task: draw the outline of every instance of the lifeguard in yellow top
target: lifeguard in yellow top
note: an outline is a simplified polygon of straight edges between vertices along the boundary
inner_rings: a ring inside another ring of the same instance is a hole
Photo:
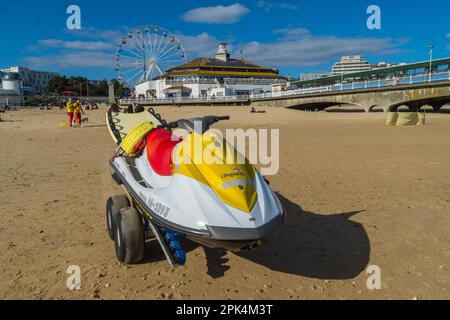
[[[72,125],[74,114],[74,103],[73,103],[71,98],[70,98],[66,105],[67,110],[67,114],[69,117],[69,127],[73,126]]]
[[[81,125],[81,113],[85,114],[81,104],[79,100],[78,100],[74,103],[73,104],[73,109],[75,121],[75,125],[76,127],[80,127]]]

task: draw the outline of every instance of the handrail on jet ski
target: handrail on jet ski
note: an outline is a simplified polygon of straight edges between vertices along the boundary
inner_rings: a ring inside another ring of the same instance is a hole
[[[180,119],[176,121],[163,124],[160,125],[156,128],[163,128],[170,129],[181,128],[191,132],[195,131],[197,129],[196,124],[199,123],[201,124],[201,132],[197,132],[202,134],[206,131],[215,123],[225,120],[230,120],[230,116],[206,116],[202,117],[187,119]]]

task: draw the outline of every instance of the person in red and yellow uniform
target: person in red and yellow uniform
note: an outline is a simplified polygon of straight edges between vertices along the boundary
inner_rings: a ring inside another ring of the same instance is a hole
[[[74,115],[74,102],[72,102],[72,98],[71,100],[70,98],[66,105],[67,110],[67,114],[69,117],[69,127],[73,127],[72,126]]]
[[[81,127],[81,116],[82,112],[84,115],[84,111],[81,104],[79,100],[77,100],[74,104],[74,108],[75,126],[77,127]]]

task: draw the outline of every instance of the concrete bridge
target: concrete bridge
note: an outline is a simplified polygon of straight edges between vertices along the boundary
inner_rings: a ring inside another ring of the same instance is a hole
[[[350,105],[358,106],[367,112],[374,111],[375,108],[381,109],[385,112],[390,111],[396,111],[401,107],[405,107],[412,111],[418,111],[425,106],[431,106],[433,110],[438,111],[447,104],[450,104],[450,80],[445,81],[420,83],[412,84],[405,84],[390,86],[339,91],[340,90],[309,93],[303,93],[298,95],[292,94],[283,96],[255,97],[234,97],[218,99],[192,99],[174,100],[170,99],[160,100],[153,99],[149,100],[122,100],[120,104],[125,105],[135,102],[146,106],[183,105],[236,105],[281,107],[302,110],[323,110],[331,106]]]
[[[336,91],[296,95],[254,99],[249,100],[252,106],[266,106],[290,108],[302,110],[323,110],[331,106],[337,106],[347,104],[358,106],[362,108],[367,112],[373,111],[376,107],[381,108],[385,111],[395,111],[400,107],[405,106],[411,111],[418,111],[424,106],[431,106],[436,112],[450,102],[450,81],[443,81],[439,82],[431,82],[427,83],[399,85],[388,87],[359,89],[344,91]]]
[[[425,106],[431,106],[435,111],[439,111],[443,106],[450,103],[450,80],[447,73],[446,80],[438,81],[389,85],[378,87],[362,87],[338,89],[338,85],[321,88],[303,89],[299,91],[288,91],[276,93],[269,93],[268,95],[247,97],[241,96],[225,97],[212,99],[206,98],[158,99],[121,100],[122,105],[136,102],[146,106],[182,105],[240,105],[281,107],[302,110],[323,110],[331,106],[350,105],[358,106],[368,112],[372,111],[376,108],[385,111],[396,111],[401,107],[405,107],[412,111],[418,111]]]

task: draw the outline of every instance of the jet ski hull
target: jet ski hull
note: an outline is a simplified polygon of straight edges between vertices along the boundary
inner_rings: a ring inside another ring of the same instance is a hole
[[[257,228],[239,228],[215,226],[210,226],[206,225],[206,230],[190,228],[183,225],[177,224],[165,218],[150,208],[148,204],[143,200],[115,165],[113,159],[109,162],[114,171],[113,179],[124,188],[132,200],[134,206],[141,214],[144,217],[160,227],[165,228],[182,235],[191,240],[201,245],[211,248],[222,248],[227,250],[236,251],[241,249],[257,247],[266,236],[280,227],[283,223],[285,212],[280,215],[276,215],[273,219]]]

